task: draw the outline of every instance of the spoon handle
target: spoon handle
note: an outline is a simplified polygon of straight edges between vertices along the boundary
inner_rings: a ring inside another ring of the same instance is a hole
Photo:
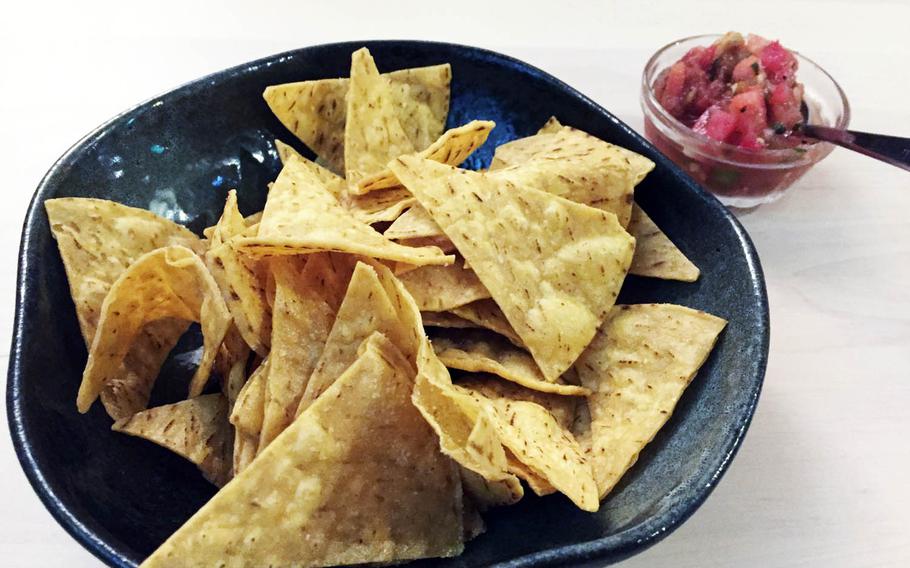
[[[839,129],[814,125],[805,125],[803,132],[808,136],[847,148],[906,170],[910,171],[910,138],[906,138]]]

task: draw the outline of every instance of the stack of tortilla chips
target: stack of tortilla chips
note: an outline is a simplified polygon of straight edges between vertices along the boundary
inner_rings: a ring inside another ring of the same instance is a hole
[[[654,166],[648,159],[551,119],[537,134],[499,146],[487,172],[466,171],[457,167],[484,142],[495,124],[480,119],[446,131],[451,70],[447,64],[380,74],[368,50],[353,53],[350,77],[278,85],[267,88],[263,97],[281,122],[319,157],[314,163],[276,140],[284,167],[271,186],[264,211],[243,216],[231,191],[219,222],[201,237],[146,211],[96,199],[54,199],[46,202],[89,354],[76,403],[83,413],[99,398],[120,432],[154,441],[193,462],[221,490],[142,565],[315,566],[388,562],[457,555],[484,527],[481,512],[521,500],[526,490],[542,495],[560,492],[585,511],[595,511],[668,417],[725,326],[723,319],[675,305],[614,305],[627,273],[692,282],[699,272],[633,201],[633,189]],[[205,343],[185,401],[147,409],[149,395],[165,359],[192,322],[200,323]]]

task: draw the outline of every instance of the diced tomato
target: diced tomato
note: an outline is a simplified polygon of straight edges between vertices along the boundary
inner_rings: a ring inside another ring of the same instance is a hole
[[[726,141],[733,132],[737,121],[735,115],[720,109],[714,109],[709,115],[705,131],[706,135],[716,140],[722,141]]]
[[[755,34],[748,34],[745,39],[746,46],[753,54],[757,54],[761,52],[767,45],[771,43],[770,41],[763,37]]]
[[[774,123],[778,123],[786,129],[791,129],[797,124],[804,121],[800,109],[802,98],[803,87],[799,84],[791,87],[784,83],[779,83],[773,87],[768,98],[769,105],[768,106],[770,120]]]
[[[796,60],[790,52],[781,46],[778,40],[770,43],[761,50],[760,55],[761,63],[772,83],[776,83],[788,81],[792,84],[795,80],[795,75],[797,64]]]
[[[683,108],[683,100],[686,76],[686,67],[684,63],[678,62],[671,67],[664,82],[662,93],[658,93],[658,99],[661,105],[672,115],[676,116],[682,112]]]
[[[760,89],[752,89],[735,96],[731,99],[728,111],[738,116],[738,121],[744,120],[757,125],[763,128],[766,123],[766,108],[763,94]]]
[[[752,55],[741,60],[734,68],[732,74],[732,80],[735,82],[754,82],[757,78],[761,70],[758,57]]]
[[[716,46],[712,44],[712,45],[705,47],[701,47],[701,46],[693,48],[683,56],[682,61],[686,63],[694,65],[703,70],[706,71],[711,67],[715,56]]]

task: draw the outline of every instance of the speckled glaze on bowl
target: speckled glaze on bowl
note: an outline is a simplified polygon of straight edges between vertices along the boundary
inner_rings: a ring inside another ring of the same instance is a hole
[[[699,282],[688,284],[629,277],[620,300],[673,302],[705,310],[730,320],[717,346],[666,425],[596,514],[581,512],[562,496],[527,497],[518,505],[489,513],[487,532],[469,544],[461,558],[418,562],[422,566],[533,566],[617,562],[655,543],[686,520],[711,492],[732,459],[746,431],[757,402],[767,362],[769,320],[766,294],[758,258],[748,236],[728,211],[637,134],[598,105],[550,75],[517,60],[493,52],[457,45],[409,41],[366,41],[310,47],[262,59],[205,77],[144,103],[112,119],[81,140],[54,165],[39,185],[25,220],[20,253],[16,315],[7,396],[11,433],[20,461],[37,494],[58,522],[80,543],[110,566],[134,567],[214,493],[189,463],[147,442],[110,432],[110,420],[98,403],[86,416],[77,414],[74,402],[86,356],[62,265],[47,225],[43,202],[51,197],[86,196],[105,198],[152,210],[198,230],[216,221],[228,189],[237,187],[242,211],[250,213],[263,205],[266,185],[280,169],[272,138],[295,142],[262,102],[261,90],[269,84],[347,75],[350,52],[366,44],[383,70],[450,62],[454,70],[449,126],[477,118],[497,121],[489,142],[471,159],[470,168],[488,164],[496,144],[534,133],[549,116],[651,157],[658,166],[636,190],[637,201],[703,271]],[[185,337],[167,364],[152,399],[155,404],[172,400],[183,390],[198,337]]]

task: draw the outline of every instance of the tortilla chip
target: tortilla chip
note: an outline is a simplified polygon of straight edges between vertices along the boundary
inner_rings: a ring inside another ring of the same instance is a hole
[[[561,426],[549,412],[538,404],[522,401],[508,401],[499,399],[490,401],[493,409],[494,425],[501,441],[521,463],[528,467],[531,471],[568,497],[581,509],[587,511],[597,511],[599,507],[597,487],[591,466],[586,459],[583,451],[569,432]],[[545,493],[547,488],[538,486]]]
[[[600,332],[575,365],[582,383],[594,392],[589,398],[591,444],[588,450],[601,498],[610,492],[622,476],[635,462],[641,450],[667,421],[682,393],[707,358],[726,323],[723,319],[689,308],[666,304],[615,306]]]
[[[344,172],[344,135],[346,120],[346,98],[350,83],[349,79],[324,79],[271,86],[265,89],[263,96],[276,117],[295,135],[310,148],[335,172]],[[447,117],[450,93],[451,67],[447,64],[401,70],[381,75],[389,81],[391,93],[395,100],[392,105],[398,109],[398,119],[416,150],[423,150],[442,134]]]
[[[617,150],[629,161],[633,174],[633,181],[634,185],[638,185],[655,166],[654,162],[644,156],[620,146],[616,146]],[[538,134],[554,134],[571,127],[564,127],[555,117],[551,117],[538,132]]]
[[[108,414],[114,419],[126,418],[146,408],[155,382],[162,366],[182,335],[189,328],[190,322],[172,318],[167,318],[145,324],[139,332],[125,356],[119,372],[112,376],[102,389],[100,396],[103,405]]]
[[[510,471],[522,479],[535,494],[539,496],[546,496],[557,492],[558,490],[546,480],[529,467],[524,464],[515,456],[513,452],[506,450],[507,457]]]
[[[215,496],[141,565],[150,568],[179,564],[247,566],[317,566],[405,561],[418,558],[454,556],[463,550],[462,491],[456,467],[438,451],[436,437],[411,403],[414,369],[388,340],[377,334],[370,339],[356,361],[309,410],[284,431],[251,465]],[[376,444],[376,433],[382,432],[383,443]]]
[[[219,487],[224,485],[231,476],[231,431],[228,421],[228,405],[225,397],[217,393],[197,397],[171,404],[152,408],[115,422],[111,428],[115,431],[146,439],[172,451],[196,465],[207,479]]]
[[[61,254],[81,331],[87,348],[91,346],[97,327],[102,304],[112,284],[128,266],[145,253],[170,245],[183,245],[196,250],[202,250],[202,244],[198,237],[186,228],[145,210],[129,207],[109,201],[85,198],[61,198],[44,201],[50,227]],[[184,321],[163,320],[145,326],[126,357],[122,371],[102,390],[102,400],[107,411],[116,420],[146,408],[151,388],[166,357],[189,325]]]
[[[269,195],[257,236],[240,239],[238,243],[243,250],[258,254],[286,255],[323,251],[337,251],[406,262],[417,265],[432,264],[450,264],[455,258],[443,254],[439,249],[404,247],[387,239],[370,227],[354,218],[325,187],[318,178],[303,166],[301,160],[293,159],[283,169]]]
[[[636,238],[636,247],[629,273],[637,275],[688,282],[693,282],[698,279],[700,271],[671,241],[636,203],[633,207],[632,217],[628,230]]]
[[[407,209],[415,205],[416,201],[407,190],[400,187],[376,191],[362,196],[346,196],[342,203],[357,219],[366,224],[394,221]]]
[[[243,232],[248,227],[238,208],[236,190],[231,189],[228,193],[223,212],[218,222],[213,228],[209,241],[209,247],[214,248],[218,246]]]
[[[490,330],[506,338],[514,345],[522,349],[526,349],[521,339],[514,330],[497,304],[491,299],[477,301],[451,309],[451,313],[456,316],[473,324],[473,326]]]
[[[272,265],[277,285],[270,365],[267,381],[267,403],[265,408],[259,447],[259,453],[293,421],[308,381],[321,355],[334,322],[336,313],[353,267],[350,262],[342,262],[341,255],[333,263],[333,253],[317,253],[305,257],[293,257],[275,258]]]
[[[274,142],[283,166],[293,159],[299,160],[298,166],[307,170],[322,182],[328,191],[340,199],[343,199],[346,193],[346,183],[344,179],[321,165],[306,158],[290,146],[275,138]]]
[[[591,393],[588,389],[574,385],[569,385],[559,381],[551,381],[544,377],[534,360],[528,353],[495,336],[482,336],[464,331],[456,337],[438,337],[433,339],[433,346],[439,359],[448,367],[471,372],[487,372],[530,389],[548,393],[571,396],[584,396]]]
[[[266,295],[267,283],[249,258],[244,258],[242,252],[235,247],[235,240],[229,240],[209,250],[205,257],[207,267],[218,287],[240,335],[249,347],[261,355],[266,355],[270,348],[270,338],[272,323],[272,314]]]
[[[532,402],[541,406],[551,413],[560,425],[567,429],[571,429],[576,415],[576,408],[579,402],[584,400],[577,397],[547,393],[524,387],[514,382],[505,380],[493,374],[477,373],[458,377],[456,384],[461,387],[480,394],[491,400],[520,401]]]
[[[477,149],[484,144],[490,132],[495,126],[495,122],[474,120],[467,124],[447,131],[429,147],[417,154],[420,157],[455,166],[459,165],[465,160]],[[361,195],[377,190],[398,187],[400,183],[393,173],[388,168],[360,180],[350,188],[351,193]]]
[[[490,169],[498,177],[510,181],[519,187],[530,186],[576,202],[614,213],[624,228],[630,219],[634,185],[632,170],[621,149],[578,130],[565,128],[553,134],[540,134],[510,142],[497,147]]]
[[[214,281],[199,258],[192,250],[182,246],[172,246],[148,253],[139,258],[114,282],[102,306],[97,332],[93,341],[77,399],[77,407],[82,414],[87,411],[109,379],[116,376],[133,342],[146,323],[164,318],[173,318],[201,322],[204,341],[203,357],[189,387],[190,397],[199,396],[207,380],[218,349],[231,322],[231,318]]]
[[[434,237],[445,236],[442,230],[425,209],[417,205],[410,208],[399,216],[386,230],[383,234],[390,239],[410,239],[428,237]]]
[[[615,215],[529,188],[520,188],[490,175],[464,171],[430,161],[404,156],[393,162],[392,169],[446,233],[486,287],[538,364],[546,378],[553,381],[569,368],[587,345],[614,303],[631,261],[635,241],[618,223]]]
[[[355,268],[317,364],[308,380],[297,410],[298,416],[321,395],[356,359],[358,346],[375,331],[381,332],[402,348],[413,363],[416,352],[410,335],[412,331],[402,322],[398,311],[386,291],[378,272],[388,272],[387,268],[378,264],[373,266],[358,261]]]
[[[227,372],[222,372],[222,391],[227,399],[229,409],[232,409],[242,388],[245,384],[247,380],[246,368],[250,351],[244,342],[245,354],[240,354],[234,358],[232,364],[228,367]],[[222,345],[222,350],[219,355],[224,352],[224,345]],[[230,330],[227,335],[232,335]],[[239,332],[235,335],[239,338]],[[216,359],[216,369],[218,364]]]
[[[398,240],[399,244],[411,247],[418,247],[433,246],[438,248],[448,255],[457,251],[455,245],[444,235],[434,237],[420,237],[412,239],[402,239]],[[421,267],[401,263],[397,263],[395,273],[398,274],[404,273]],[[463,269],[469,269],[469,266],[462,260]],[[409,267],[406,269],[403,267]]]
[[[257,455],[264,414],[269,367],[269,359],[265,359],[253,372],[241,390],[232,409],[229,419],[235,430],[232,476],[235,476],[242,472],[253,460]]]
[[[425,311],[445,311],[480,299],[489,298],[489,293],[480,282],[472,271],[463,268],[463,261],[457,261],[453,264],[445,267],[437,266],[424,266],[400,275],[399,278],[414,298],[420,310]]]
[[[460,317],[450,312],[421,312],[422,322],[424,327],[433,327],[459,329],[482,329],[482,326],[468,320]]]
[[[351,187],[368,175],[383,171],[389,160],[416,150],[399,121],[399,110],[393,97],[389,80],[381,76],[367,48],[361,48],[352,54],[350,82],[347,98],[347,111],[344,140],[345,177]]]

